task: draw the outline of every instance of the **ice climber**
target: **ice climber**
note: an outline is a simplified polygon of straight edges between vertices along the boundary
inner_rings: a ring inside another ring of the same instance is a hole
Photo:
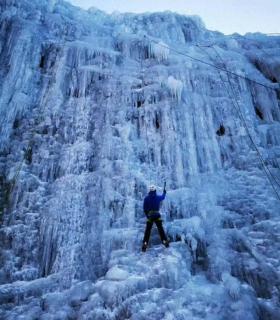
[[[166,193],[166,189],[164,185],[164,190],[162,195],[157,195],[156,191],[156,187],[152,184],[149,189],[149,194],[145,197],[143,206],[144,212],[147,218],[145,234],[144,235],[143,243],[142,247],[142,251],[145,252],[147,248],[153,223],[155,222],[156,225],[162,242],[165,246],[165,247],[169,247],[169,242],[164,231],[162,224],[161,216],[159,212],[160,207],[160,203],[165,199]]]

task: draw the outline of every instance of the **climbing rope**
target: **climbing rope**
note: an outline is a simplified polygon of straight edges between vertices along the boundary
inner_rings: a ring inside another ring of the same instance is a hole
[[[237,100],[234,94],[234,89],[230,80],[229,74],[231,75],[253,83],[274,91],[278,89],[269,86],[247,77],[228,70],[224,67],[221,67],[203,60],[190,56],[190,55],[168,46],[160,42],[154,40],[150,38],[150,42],[154,43],[162,47],[193,60],[209,66],[215,68],[220,71],[227,73],[228,81],[233,92],[233,97],[232,97],[221,76],[219,71],[219,75],[232,101],[236,101],[233,104],[236,109],[239,116],[244,124],[247,133],[251,142],[256,150],[259,157],[265,173],[278,199],[280,200],[280,195],[274,185],[272,179],[280,188],[280,185],[270,170],[266,165],[264,160],[249,131],[246,121],[242,113],[241,109]],[[223,66],[225,66],[225,64],[222,60]],[[148,36],[144,36],[145,39]]]
[[[243,114],[240,106],[237,99],[235,94],[233,85],[230,78],[228,74],[227,75],[229,84],[231,88],[233,95],[232,97],[235,101],[237,108],[238,106],[239,114],[240,114],[247,133],[250,140],[260,159],[263,166],[269,173],[273,180],[278,186],[280,189],[280,184],[274,176],[268,166],[266,166],[265,161],[254,140],[251,134],[250,133],[246,120]],[[219,58],[223,64],[224,65],[225,65],[224,60],[223,62],[222,58],[214,46],[212,48],[216,53]]]
[[[209,66],[217,69],[217,70],[225,72],[227,75],[229,84],[233,94],[233,98],[224,82],[219,71],[219,75],[225,88],[233,102],[234,107],[235,107],[238,114],[244,124],[245,129],[251,142],[259,157],[265,173],[278,199],[280,200],[280,195],[273,184],[272,179],[280,188],[280,185],[270,170],[266,165],[264,160],[258,148],[251,135],[244,117],[238,102],[234,94],[234,90],[229,76],[231,75],[261,86],[271,90],[276,91],[277,89],[257,81],[231,71],[225,68],[225,64],[222,60],[223,67],[221,67],[190,55],[168,46],[163,44],[164,43],[156,41],[150,38],[149,41],[156,44],[161,47],[169,50],[193,60]],[[143,38],[147,38],[146,34]],[[210,45],[205,47],[212,47]]]
[[[229,89],[226,85],[224,80],[223,80],[220,72],[218,71],[220,79],[221,79],[222,83],[232,101],[235,108],[240,118],[244,125],[247,134],[253,146],[257,153],[266,175],[278,199],[280,200],[280,195],[275,187],[273,180],[280,188],[280,185],[268,167],[266,166],[265,161],[262,156],[251,134],[249,129],[245,118],[243,114],[240,106],[235,94],[233,86],[228,72],[227,74],[228,82],[230,86],[232,93],[232,95],[229,90]],[[211,46],[206,46],[212,48],[221,61],[224,66],[225,64],[222,58],[219,54],[215,47],[210,45]],[[204,51],[209,57],[212,61],[212,59],[209,53],[205,50]],[[201,50],[203,50],[202,47],[197,45],[197,47]]]
[[[278,63],[278,61],[273,57],[271,57],[269,53],[263,48],[259,46],[258,45],[260,41],[261,43],[261,40],[257,41],[257,39],[253,39],[243,36],[228,36],[229,38],[240,41],[240,40],[244,41],[242,40],[250,41],[250,42],[255,44],[257,46],[258,50],[260,50],[265,56],[270,57],[270,58],[274,63]],[[216,44],[211,44],[214,45]]]
[[[245,76],[238,74],[229,70],[203,60],[198,58],[196,58],[190,55],[178,50],[163,44],[163,43],[156,41],[152,39],[149,39],[149,41],[154,43],[157,44],[157,45],[174,52],[178,54],[183,56],[188,57],[188,58],[201,63],[217,69],[219,70],[227,73],[245,80],[252,82],[269,89],[272,90],[277,90],[277,89],[257,81],[249,78]],[[144,36],[145,38],[148,36]]]
[[[217,43],[210,43],[212,44],[205,45],[197,44],[196,46],[200,48],[212,48],[215,52],[218,57],[219,57],[225,67],[225,63],[222,61],[221,57],[214,46],[217,46]],[[251,39],[244,36],[238,36],[240,37],[234,36],[228,36],[229,38],[237,40],[241,40],[245,39],[245,40],[253,42],[254,44],[258,44],[259,43],[255,40],[257,39]],[[269,52],[268,54],[263,48],[257,48],[263,52],[263,54],[269,56]],[[274,175],[273,178],[276,182],[278,186],[280,186],[280,182]],[[272,165],[273,166],[274,166],[273,162],[269,159],[265,160]],[[205,49],[205,51],[211,60],[211,57]],[[274,60],[274,57],[271,57],[272,61],[276,62],[276,60]],[[241,117],[242,115],[241,109],[239,106],[240,113],[241,111]],[[229,80],[229,84],[232,86],[231,82]],[[233,94],[233,96],[236,100],[235,95],[235,94]],[[277,159],[273,159],[277,162],[278,165],[278,163]],[[277,167],[280,169],[279,164]]]
[[[232,96],[235,101],[241,116],[242,116],[243,122],[245,126],[250,137],[250,139],[254,145],[255,149],[257,149],[258,154],[262,157],[263,162],[265,163],[265,161],[261,155],[260,151],[259,151],[257,146],[252,137],[248,128],[248,126],[245,118],[243,114],[240,106],[237,99],[236,98],[236,94],[235,94],[233,85],[229,76],[230,75],[226,75],[228,76],[228,81],[230,85],[233,95],[234,96]],[[221,56],[218,52],[215,47],[212,47],[212,48],[223,64],[224,65],[225,65],[224,61],[223,61]],[[278,183],[275,179],[276,184],[280,187],[280,183]],[[271,174],[273,177],[272,173]],[[269,168],[268,169],[269,171]]]
[[[242,75],[236,73],[229,70],[224,67],[221,67],[198,58],[196,58],[190,55],[168,46],[162,43],[150,38],[149,41],[156,44],[161,47],[169,50],[193,60],[217,69],[217,70],[225,72],[227,74],[231,88],[233,92],[233,96],[232,99],[234,99],[237,107],[238,113],[245,125],[246,131],[260,158],[263,166],[268,177],[269,177],[268,171],[276,184],[280,187],[280,185],[275,178],[271,172],[266,166],[264,160],[261,155],[249,131],[247,126],[246,121],[241,111],[239,104],[234,95],[234,91],[230,80],[229,75],[231,75],[256,84],[271,90],[275,91],[277,89]],[[9,208],[10,198],[12,194],[16,184],[24,162],[28,153],[32,145],[32,141],[35,135],[35,128],[32,132],[28,145],[24,153],[24,156],[17,169],[10,188],[9,187],[8,203],[7,207]],[[149,146],[149,140],[147,130],[147,122],[145,126],[146,132],[146,138]],[[150,152],[148,152],[148,157],[149,167],[151,166]],[[273,184],[272,185],[280,201],[280,196],[276,190]],[[151,169],[149,168],[149,177],[151,183]],[[142,59],[141,61],[141,73],[142,71]],[[148,38],[145,34],[143,38]],[[225,86],[228,92],[229,94],[228,88]],[[64,44],[67,42],[64,40]],[[269,178],[270,182],[272,180]]]

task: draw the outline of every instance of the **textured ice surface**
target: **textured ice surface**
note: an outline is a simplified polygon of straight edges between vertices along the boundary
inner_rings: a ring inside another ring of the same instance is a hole
[[[167,60],[168,57],[170,52],[169,48],[164,42],[160,41],[157,43],[151,43],[151,55],[154,55],[155,58],[160,61],[163,60]]]
[[[176,80],[173,76],[169,76],[167,80],[167,85],[169,89],[171,92],[172,96],[176,98],[179,102],[181,99],[182,92],[183,88],[183,84],[182,81],[178,80]]]
[[[22,1],[2,0],[0,6],[0,207],[2,212],[0,234],[0,319],[166,319],[196,319],[271,320],[279,319],[280,224],[279,203],[263,171],[257,155],[247,135],[248,129],[274,178],[275,187],[280,193],[280,136],[279,83],[280,77],[279,38],[256,34],[225,36],[221,33],[207,31],[198,17],[181,16],[170,12],[138,15],[116,13],[109,15],[95,9],[84,11],[61,1]],[[162,208],[164,226],[171,241],[170,248],[166,249],[160,243],[156,230],[152,231],[151,241],[145,254],[140,251],[145,222],[141,203],[151,182],[161,187],[167,181],[167,197]],[[173,52],[172,48],[275,88],[272,90],[222,72]],[[241,119],[241,113],[247,125]]]

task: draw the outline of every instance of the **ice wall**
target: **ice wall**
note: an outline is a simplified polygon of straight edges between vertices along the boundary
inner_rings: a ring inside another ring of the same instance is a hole
[[[30,319],[208,319],[210,314],[215,319],[279,319],[279,203],[263,171],[257,154],[248,137],[245,124],[275,179],[274,186],[280,194],[279,85],[280,71],[279,38],[256,35],[226,37],[221,34],[208,31],[198,17],[186,17],[171,13],[107,15],[93,8],[86,12],[60,1],[6,1],[1,1],[0,56],[0,204],[2,213],[0,267],[0,318],[14,319],[20,316]],[[168,196],[162,211],[169,238],[173,241],[168,252],[161,248],[156,233],[152,235],[151,246],[146,255],[140,253],[145,221],[142,210],[142,201],[151,182],[161,187],[167,180]],[[171,48],[252,79],[279,90],[272,90],[233,76],[175,53]]]

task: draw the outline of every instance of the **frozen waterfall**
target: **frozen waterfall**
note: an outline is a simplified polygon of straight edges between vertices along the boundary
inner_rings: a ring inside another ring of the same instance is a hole
[[[255,34],[227,36],[207,30],[199,18],[171,13],[124,14],[116,13],[109,15],[94,9],[84,11],[62,1],[1,0],[0,5],[0,204],[1,216],[0,239],[0,319],[20,319],[171,320],[187,319],[278,320],[280,313],[280,260],[280,204],[264,171],[258,155],[248,136],[248,131],[274,180],[273,185],[280,195],[280,37]],[[141,206],[150,182],[160,186],[167,181],[167,197],[161,210],[165,228],[171,243],[167,250],[162,245],[154,228],[146,254],[140,252],[146,220]],[[245,77],[227,76],[223,68]],[[173,48],[197,59],[193,60],[174,52]],[[249,82],[247,77],[265,85]]]

